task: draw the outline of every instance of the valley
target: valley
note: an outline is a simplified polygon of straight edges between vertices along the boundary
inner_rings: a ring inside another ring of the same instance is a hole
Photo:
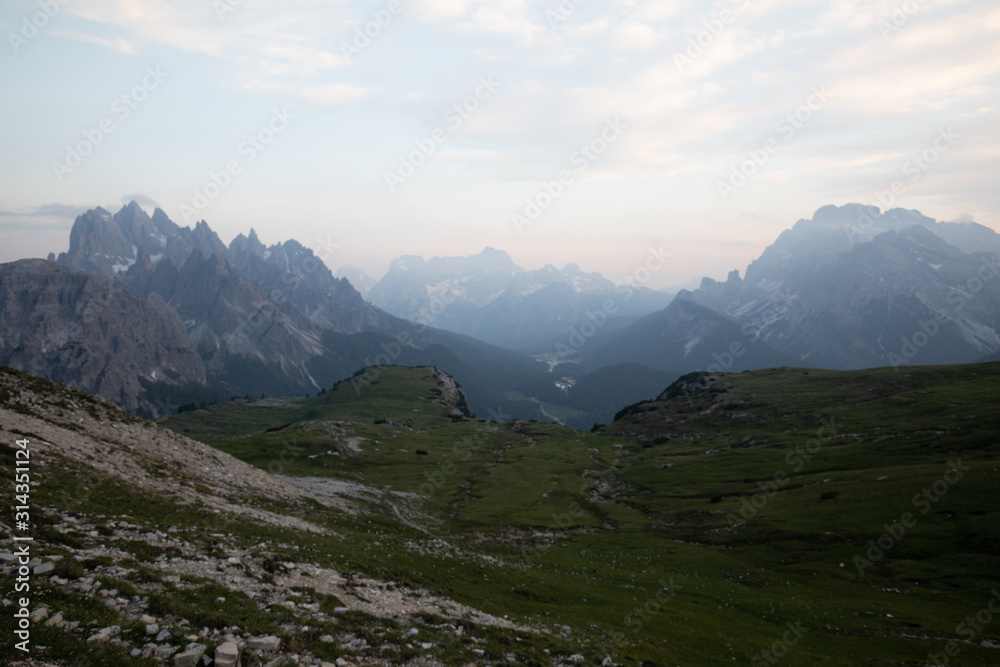
[[[78,393],[20,375],[3,375],[10,397],[0,414],[5,440],[23,436],[49,443],[37,491],[49,509],[43,548],[65,556],[56,574],[66,580],[98,574],[121,589],[175,590],[193,606],[157,607],[162,622],[209,629],[199,640],[213,648],[232,625],[281,637],[275,659],[292,651],[361,664],[576,664],[769,664],[765,651],[782,652],[781,664],[923,664],[954,640],[964,664],[994,664],[1000,633],[988,624],[971,639],[957,626],[986,606],[996,585],[1000,510],[992,492],[997,477],[998,367],[994,364],[842,372],[792,368],[685,376],[655,400],[632,405],[595,433],[516,419],[500,422],[469,417],[442,373],[431,368],[382,367],[359,392],[347,381],[313,398],[239,399],[163,419],[176,436],[102,404],[80,422],[80,436],[129,429],[131,437],[101,447],[127,448],[130,461],[159,456],[163,463],[147,465],[157,485],[127,483],[119,471],[62,451],[68,433],[54,396],[83,405]],[[274,480],[231,484],[228,473],[184,472],[199,440],[252,466],[228,464],[236,480]],[[58,584],[44,599],[69,605]],[[141,647],[146,640],[126,629],[121,637]],[[228,600],[212,617],[210,596]],[[68,516],[91,531],[67,529]],[[297,623],[316,628],[303,634],[290,630]],[[420,642],[406,641],[409,628],[417,628]],[[240,562],[235,578],[226,558]],[[73,489],[93,489],[76,499]]]

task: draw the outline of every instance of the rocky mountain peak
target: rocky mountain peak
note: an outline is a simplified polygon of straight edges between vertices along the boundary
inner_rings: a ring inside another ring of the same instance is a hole
[[[231,257],[246,253],[259,257],[264,258],[268,250],[259,239],[255,230],[252,227],[248,235],[240,234],[234,238],[229,247],[228,253]]]

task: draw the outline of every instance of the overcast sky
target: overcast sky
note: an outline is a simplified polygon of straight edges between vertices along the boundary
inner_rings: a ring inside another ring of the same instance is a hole
[[[205,219],[225,242],[253,226],[268,245],[293,237],[328,257],[332,268],[351,263],[378,277],[397,255],[468,255],[490,246],[506,250],[525,268],[573,262],[615,280],[645,263],[651,246],[673,255],[649,285],[662,288],[744,267],[784,229],[826,204],[878,203],[877,193],[904,182],[890,205],[915,209],[940,220],[971,220],[1000,228],[1000,7],[989,1],[747,0],[702,1],[326,0],[5,0],[0,9],[0,147],[0,261],[66,250],[74,215],[98,205],[117,210],[128,199],[163,210],[181,226]]]

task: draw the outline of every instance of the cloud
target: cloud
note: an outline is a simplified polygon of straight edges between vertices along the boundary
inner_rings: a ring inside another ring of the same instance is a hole
[[[58,230],[69,230],[77,217],[87,211],[88,207],[75,206],[58,203],[52,203],[18,211],[6,211],[0,210],[0,229],[9,230],[37,231]]]
[[[281,3],[255,3],[226,0],[210,3],[193,0],[90,0],[86,3],[70,3],[66,9],[84,19],[82,30],[63,34],[70,39],[88,41],[131,53],[144,44],[164,45],[184,51],[201,53],[228,63],[238,71],[238,87],[250,90],[293,90],[298,83],[322,73],[345,68],[350,64],[340,51],[340,40],[331,41],[331,28],[340,27],[343,41],[351,39],[350,22],[369,18],[360,8],[356,13],[342,4],[332,6],[319,0],[292,0]],[[222,13],[212,9],[217,6],[229,8]]]
[[[145,208],[161,208],[158,202],[152,198],[142,194],[133,194],[131,195],[124,195],[121,200],[123,205],[127,205],[133,201],[134,201],[142,207]]]
[[[436,20],[459,17],[466,13],[468,5],[472,4],[465,0],[413,0],[412,4],[421,15],[432,20]]]
[[[657,186],[683,184],[690,208],[700,203],[699,185],[711,197],[713,183],[741,156],[775,133],[775,121],[804,102],[811,86],[827,85],[834,96],[754,180],[767,193],[766,183],[781,180],[793,197],[838,198],[840,192],[871,181],[874,188],[939,127],[953,124],[969,139],[948,154],[948,166],[971,192],[998,164],[996,77],[1000,67],[1000,8],[964,0],[922,1],[897,32],[884,36],[878,28],[899,0],[746,0],[614,0],[605,3],[583,2],[561,23],[550,25],[545,12],[559,8],[559,0],[404,0],[399,17],[360,55],[348,60],[340,50],[388,1],[268,0],[219,0],[234,8],[220,17],[206,0],[92,0],[65,5],[77,17],[56,36],[106,46],[118,58],[149,54],[152,45],[205,55],[205,85],[228,88],[205,96],[206,104],[246,104],[247,92],[304,103],[306,115],[334,107],[339,120],[367,133],[370,117],[397,121],[420,137],[437,122],[460,82],[495,73],[503,87],[454,133],[437,159],[443,164],[468,166],[468,178],[480,178],[484,192],[513,180],[547,178],[610,117],[622,117],[630,128],[593,173],[604,178],[658,179]],[[681,70],[674,60],[691,38],[698,38],[724,8],[733,12],[733,20],[703,44],[701,54]],[[955,210],[985,211],[997,196],[987,193],[977,202],[962,199]],[[357,143],[376,147],[384,137],[374,133]],[[106,201],[122,190],[121,184],[101,197]],[[137,181],[125,187],[141,190],[149,186]],[[810,181],[830,189],[808,191]],[[306,158],[314,146],[297,147]]]
[[[549,31],[539,18],[533,16],[524,0],[481,0],[466,19],[457,24],[457,29],[464,32],[497,35],[513,38],[520,44],[528,46],[537,44],[545,40]]]
[[[130,55],[136,55],[136,50],[135,46],[131,41],[120,35],[113,38],[107,38],[92,34],[76,31],[52,31],[52,35],[55,37],[96,44]]]
[[[611,40],[612,46],[618,49],[631,50],[646,50],[656,47],[660,40],[657,32],[647,25],[633,22],[619,25],[612,31]]]
[[[375,88],[349,84],[335,83],[311,85],[301,91],[299,95],[303,100],[326,106],[333,106],[365,98],[375,92]]]

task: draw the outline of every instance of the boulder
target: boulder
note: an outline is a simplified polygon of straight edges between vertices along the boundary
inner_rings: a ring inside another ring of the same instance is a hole
[[[281,643],[281,639],[275,636],[264,636],[266,637],[254,638],[250,638],[247,642],[247,648],[251,651],[260,650],[265,653],[277,651],[279,648]]]
[[[174,667],[197,667],[205,653],[206,649],[203,647],[198,649],[186,651],[178,654],[174,656]]]
[[[215,654],[215,667],[239,667],[240,661],[240,652],[236,643],[232,642],[225,642],[217,647]]]

